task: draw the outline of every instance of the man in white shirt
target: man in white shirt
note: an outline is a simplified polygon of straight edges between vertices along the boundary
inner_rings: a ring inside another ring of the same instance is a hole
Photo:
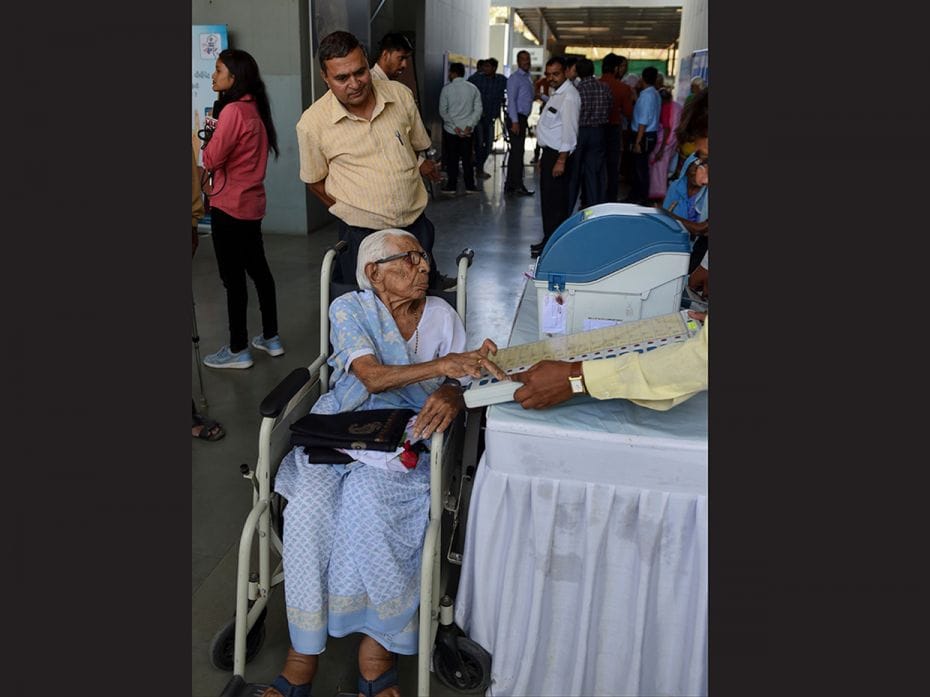
[[[553,232],[570,215],[569,192],[570,175],[572,166],[571,155],[576,147],[580,109],[580,95],[567,77],[564,57],[554,56],[546,64],[545,73],[550,85],[550,96],[543,109],[536,130],[537,141],[543,149],[539,163],[543,237],[542,242],[530,246],[532,258],[538,257]]]
[[[473,193],[481,191],[475,184],[475,173],[472,160],[473,146],[473,132],[481,117],[482,111],[482,101],[480,92],[475,85],[464,79],[465,69],[463,63],[455,62],[450,64],[448,76],[450,81],[441,90],[439,101],[439,114],[443,122],[442,152],[445,170],[447,174],[447,183],[442,189],[442,193],[454,195],[457,190],[459,159],[462,163],[466,193]]]

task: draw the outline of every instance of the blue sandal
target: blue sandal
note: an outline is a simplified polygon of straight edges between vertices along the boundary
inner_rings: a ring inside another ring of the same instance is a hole
[[[370,681],[365,679],[360,675],[358,681],[358,691],[365,697],[373,697],[387,688],[398,684],[398,673],[397,675],[396,664],[374,680]]]
[[[282,675],[278,675],[271,684],[270,686],[279,692],[284,697],[311,697],[311,683],[296,685],[292,684]]]

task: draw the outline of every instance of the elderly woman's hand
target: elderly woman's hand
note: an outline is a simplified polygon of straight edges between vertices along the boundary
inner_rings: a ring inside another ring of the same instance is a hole
[[[486,338],[479,349],[461,353],[451,353],[438,359],[440,369],[447,378],[459,378],[467,376],[478,379],[482,373],[482,369],[487,369],[492,375],[501,379],[502,372],[492,361],[488,360],[489,356],[497,353],[497,345],[491,340]]]
[[[464,406],[464,401],[461,388],[453,385],[443,385],[430,395],[418,415],[414,424],[413,434],[415,438],[428,438],[435,432],[444,432]]]

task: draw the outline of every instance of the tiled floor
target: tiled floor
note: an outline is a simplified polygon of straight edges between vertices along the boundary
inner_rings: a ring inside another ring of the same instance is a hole
[[[305,236],[265,234],[265,250],[276,281],[280,332],[287,354],[277,358],[253,351],[254,366],[247,370],[201,369],[209,416],[222,422],[228,436],[219,442],[192,441],[192,697],[217,697],[232,675],[212,666],[208,648],[213,635],[232,617],[235,597],[236,556],[241,527],[251,503],[251,484],[239,475],[240,463],[256,463],[259,422],[258,403],[276,383],[296,367],[309,364],[319,351],[319,271],[324,252],[336,239],[335,225]],[[494,176],[479,183],[484,193],[444,198],[437,192],[425,211],[436,226],[435,254],[441,271],[452,276],[455,257],[465,246],[475,250],[474,264],[469,271],[467,321],[469,348],[476,347],[487,336],[503,345],[507,340],[526,272],[532,264],[527,247],[542,238],[538,197],[503,196],[503,154],[490,158],[484,168]],[[204,234],[192,267],[193,293],[201,356],[214,351],[227,340],[224,290],[218,277],[210,236]],[[279,672],[288,644],[282,589],[278,587],[270,600],[264,647],[247,667],[248,680],[269,681]],[[330,640],[313,687],[317,697],[354,690],[357,675],[354,656],[358,637]],[[416,693],[415,657],[400,659],[402,693]],[[260,331],[259,314],[253,288],[250,292],[249,322],[251,334]],[[197,364],[192,359],[192,393],[199,406],[201,394]],[[432,676],[432,694],[441,696],[454,694]],[[524,176],[529,189],[537,188],[535,170],[528,165]],[[532,155],[532,140],[527,143],[527,161]]]

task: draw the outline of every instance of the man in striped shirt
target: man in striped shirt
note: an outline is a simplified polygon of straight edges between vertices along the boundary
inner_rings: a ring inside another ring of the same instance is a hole
[[[581,197],[581,209],[607,201],[606,180],[606,130],[609,112],[612,106],[612,93],[606,85],[594,77],[594,66],[592,61],[583,57],[575,63],[578,80],[576,87],[580,97],[580,108],[577,143],[576,149],[572,157],[573,163],[569,188],[569,211],[573,211],[580,189]]]
[[[440,176],[434,162],[422,154],[431,146],[431,140],[424,128],[411,93],[406,86],[391,80],[372,80],[364,50],[355,36],[338,30],[321,40],[318,52],[323,79],[330,89],[304,112],[296,125],[300,165],[300,178],[339,220],[339,239],[348,242],[350,248],[339,256],[334,281],[354,283],[358,246],[369,233],[386,228],[400,228],[413,233],[431,258],[430,286],[447,288],[456,281],[439,275],[432,254],[435,230],[424,212],[428,199],[422,176],[438,181]]]

